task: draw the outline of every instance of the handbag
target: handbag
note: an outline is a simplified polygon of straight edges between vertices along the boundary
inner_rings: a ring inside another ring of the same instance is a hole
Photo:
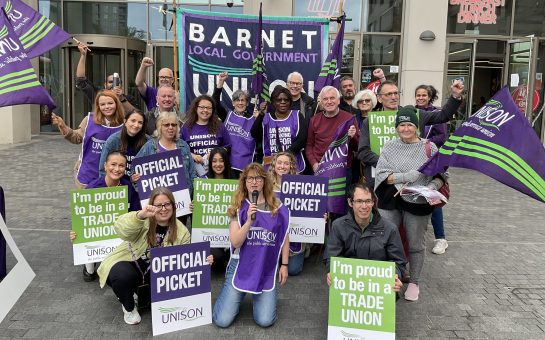
[[[447,180],[441,177],[442,181],[443,179],[443,184],[438,190],[448,201],[450,197],[450,189],[449,184]],[[426,154],[428,158],[431,158],[431,152],[430,141],[428,140],[425,145],[426,150]],[[433,205],[431,206],[435,208],[440,208],[447,204],[446,203],[446,202],[441,201],[440,203]]]

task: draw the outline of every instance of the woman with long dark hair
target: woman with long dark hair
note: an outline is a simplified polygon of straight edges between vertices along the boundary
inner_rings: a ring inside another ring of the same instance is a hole
[[[437,254],[443,254],[448,247],[448,243],[446,239],[444,228],[443,211],[441,206],[433,210],[431,218],[435,238],[432,253]],[[415,94],[416,108],[431,111],[438,110],[440,109],[432,104],[438,97],[438,91],[431,85],[420,85],[415,90]],[[443,145],[448,137],[448,124],[446,123],[427,125],[421,133],[420,137],[424,138],[434,143],[439,148]]]
[[[138,324],[141,320],[135,302],[134,295],[137,291],[138,287],[145,283],[149,284],[150,248],[165,247],[190,243],[190,234],[186,227],[176,219],[175,208],[175,200],[171,191],[163,187],[158,187],[152,191],[148,204],[138,211],[121,215],[115,222],[116,231],[123,242],[105,258],[98,270],[101,288],[106,284],[111,286],[114,293],[122,305],[124,320],[127,324]],[[207,261],[212,264],[213,258],[208,255]],[[149,286],[145,288],[149,290]]]
[[[126,174],[130,178],[132,174],[131,169],[131,162],[143,146],[151,137],[145,134],[145,127],[147,123],[146,115],[138,110],[134,110],[134,111],[126,113],[123,127],[120,131],[113,134],[107,139],[103,147],[99,164],[99,173],[102,177],[104,174],[104,163],[105,159],[109,153],[115,150],[118,150],[124,153],[127,159]]]
[[[208,155],[211,149],[215,147],[223,147],[227,149],[231,147],[229,136],[223,124],[218,117],[215,102],[209,95],[200,95],[192,101],[191,105],[187,114],[187,119],[181,130],[181,138],[189,145],[192,155],[194,161],[206,167],[206,163],[205,159]]]

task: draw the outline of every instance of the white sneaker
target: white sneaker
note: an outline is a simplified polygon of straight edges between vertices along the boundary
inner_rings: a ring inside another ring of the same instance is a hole
[[[138,324],[141,322],[141,318],[136,307],[136,305],[132,312],[127,312],[124,307],[123,305],[122,307],[124,314],[124,319],[125,323],[132,325]]]
[[[435,243],[433,249],[432,248],[432,253],[437,254],[443,254],[448,247],[448,243],[446,239],[435,239]]]

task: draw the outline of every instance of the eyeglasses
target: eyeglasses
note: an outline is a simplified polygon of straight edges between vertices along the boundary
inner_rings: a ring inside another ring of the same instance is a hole
[[[287,98],[283,98],[284,97],[280,98],[278,98],[277,97],[276,102],[287,102],[291,101]]]
[[[362,205],[370,206],[373,205],[373,200],[371,199],[364,200],[358,199],[356,200],[352,200],[353,205],[361,206]]]
[[[396,97],[400,95],[402,93],[396,91],[396,92],[380,93],[380,95],[388,97],[396,96]]]
[[[168,202],[160,204],[154,204],[153,206],[159,209],[159,211],[164,210],[162,209],[168,210],[172,207],[172,203]]]
[[[206,111],[212,111],[213,109],[212,107],[204,106],[196,106],[200,109]]]
[[[247,102],[247,99],[243,97],[239,97],[241,98],[234,99],[234,102]]]
[[[361,103],[370,103],[371,101],[371,99],[362,99],[357,102],[358,104]]]
[[[173,127],[174,127],[174,128],[178,126],[178,124],[176,123],[165,123],[161,125],[166,128]]]
[[[264,178],[260,176],[249,176],[251,177],[247,177],[246,180],[248,182],[253,182],[260,183],[264,181]]]
[[[173,77],[167,76],[159,76],[158,78],[161,80],[169,80],[173,79]]]
[[[304,85],[303,84],[302,82],[298,82],[288,81],[288,85],[294,86],[298,86],[297,87]]]

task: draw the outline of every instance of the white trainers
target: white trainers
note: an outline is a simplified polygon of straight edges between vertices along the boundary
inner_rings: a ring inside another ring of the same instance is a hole
[[[132,325],[138,324],[141,322],[141,318],[135,305],[133,311],[129,312],[126,311],[123,305],[122,307],[124,315],[124,319],[125,323]]]
[[[448,247],[448,243],[446,239],[435,239],[435,243],[433,249],[432,248],[432,253],[437,254],[443,254]]]

